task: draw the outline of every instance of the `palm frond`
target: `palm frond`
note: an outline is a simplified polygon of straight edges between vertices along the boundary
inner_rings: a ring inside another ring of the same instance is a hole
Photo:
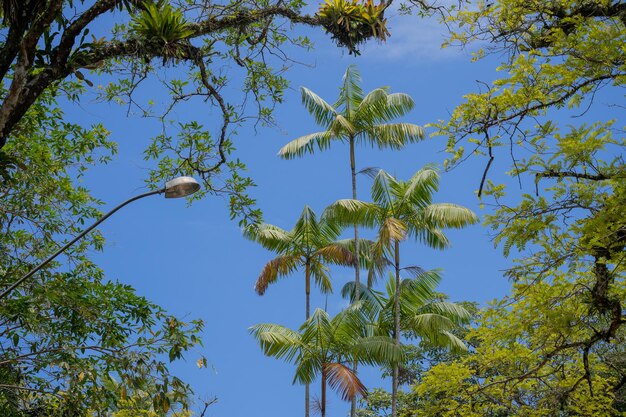
[[[432,340],[437,334],[443,331],[448,331],[453,329],[457,326],[453,321],[446,317],[435,313],[425,313],[421,314],[417,314],[413,316],[405,318],[405,325],[417,335],[424,339]]]
[[[341,352],[344,357],[349,357],[352,344],[354,340],[367,336],[370,313],[370,305],[361,302],[357,302],[352,304],[343,310],[334,317],[331,322],[333,330],[333,344],[334,348]]]
[[[378,306],[379,310],[383,305],[381,299],[383,294],[360,283],[360,301]],[[343,285],[342,289],[341,294],[343,298],[348,300],[352,303],[355,303],[356,285],[354,281],[350,281]]]
[[[309,355],[305,352],[297,358],[297,365],[293,381],[293,383],[305,384],[309,384],[313,382],[317,374],[321,371],[322,367],[322,363],[319,356],[313,355]]]
[[[413,278],[403,280],[401,289],[402,293],[408,297],[411,297],[414,293],[422,295],[418,298],[421,299],[428,300],[432,299],[435,293],[435,289],[441,281],[441,270],[437,269],[418,271],[419,267],[408,267],[407,270],[411,270],[411,268],[415,268]]]
[[[260,244],[267,249],[279,253],[286,251],[291,243],[293,236],[287,231],[279,227],[269,224],[260,224],[262,225],[246,227],[243,231],[244,237]]]
[[[409,267],[405,267],[401,268],[402,271],[406,271],[404,273],[410,278],[416,278],[422,275],[426,271],[422,268],[418,266],[407,266]]]
[[[301,214],[297,220],[292,233],[295,240],[299,242],[301,247],[305,248],[305,252],[309,252],[317,247],[319,242],[320,226],[316,213],[308,206],[305,206]]]
[[[404,93],[397,93],[389,94],[387,86],[372,91],[366,95],[360,105],[356,114],[360,125],[366,125],[370,127],[380,123],[388,122],[394,119],[405,115],[414,108],[415,104],[412,98],[408,95]]]
[[[343,84],[340,90],[339,98],[335,106],[336,108],[343,106],[345,110],[344,113],[347,118],[350,119],[353,113],[358,107],[363,97],[363,92],[360,85],[361,81],[360,73],[355,65],[350,65],[344,74],[343,79]]]
[[[431,274],[429,270],[421,274],[420,279],[403,279],[400,283],[401,288],[400,295],[401,314],[413,314],[425,305],[432,301],[435,295],[434,291],[439,281],[439,276],[436,274]],[[396,294],[396,280],[393,273],[389,271],[389,276],[385,287],[387,295],[386,307],[390,309],[394,309]]]
[[[348,266],[354,266],[356,260],[354,254],[354,252],[343,246],[338,244],[330,244],[317,250],[315,253],[316,256],[319,256],[323,259],[328,263],[339,265]]]
[[[433,227],[440,228],[462,228],[468,225],[478,223],[479,219],[471,210],[465,207],[448,203],[438,203],[430,205],[424,209],[424,218],[427,223]]]
[[[371,258],[370,254],[372,249],[376,242],[368,239],[359,238],[359,261],[362,269],[368,269],[370,265],[371,260],[369,259]],[[355,242],[353,238],[349,239],[344,239],[338,240],[333,243],[334,245],[339,246],[352,253],[356,252],[355,251]]]
[[[301,338],[300,334],[283,326],[272,324],[258,324],[249,328],[249,332],[259,343],[265,355],[270,356],[290,362],[296,357],[302,347]]]
[[[415,291],[411,292],[403,291],[400,302],[401,313],[402,317],[410,317],[418,314],[431,312],[425,306],[433,300],[434,294],[428,291],[422,292]]]
[[[384,250],[381,252],[378,247],[377,242],[367,239],[359,239],[359,256],[358,258],[361,269],[365,269],[368,274],[368,285],[370,288],[372,284],[378,280],[386,268],[392,264],[384,255]],[[354,239],[343,239],[334,243],[339,245],[354,253],[355,249]]]
[[[372,112],[370,109],[376,106],[386,106],[388,94],[388,87],[381,87],[373,90],[366,94],[363,98],[360,104],[355,113],[359,115],[359,122],[366,122],[374,120],[370,117],[369,117]]]
[[[379,241],[374,242],[368,249],[367,254],[364,258],[364,267],[367,271],[367,284],[369,288],[383,276],[385,270],[393,265],[393,262],[389,259],[388,255],[390,255],[391,247],[387,248]]]
[[[367,176],[371,178],[372,179],[376,178],[375,177],[381,169],[378,167],[367,167],[362,169],[356,174],[362,174]]]
[[[371,193],[372,199],[375,204],[389,212],[387,215],[394,215],[392,208],[393,208],[393,203],[395,199],[392,191],[393,185],[397,182],[396,179],[384,170],[380,170],[372,182]]]
[[[389,120],[406,115],[410,111],[415,107],[415,103],[413,99],[407,94],[403,93],[392,93],[387,95],[387,103],[385,107],[385,113],[381,115],[381,119]]]
[[[313,261],[311,267],[311,273],[314,279],[316,285],[320,290],[321,294],[328,294],[332,293],[333,289],[332,284],[330,277],[329,269],[323,264],[319,262]]]
[[[355,373],[348,367],[340,363],[327,363],[323,365],[329,386],[339,394],[344,401],[350,401],[358,396],[363,397],[367,395],[367,389]]]
[[[351,136],[356,134],[357,132],[356,126],[353,125],[349,119],[340,114],[338,114],[333,121],[330,126],[329,130],[333,132],[335,136],[339,138],[346,135]]]
[[[320,97],[317,94],[305,87],[300,87],[302,101],[305,107],[315,120],[318,125],[328,127],[337,114],[338,114],[335,108]]]
[[[377,217],[378,209],[374,204],[352,199],[341,199],[343,200],[338,200],[327,207],[322,215],[327,221],[331,221],[343,225],[352,225],[357,224],[368,227],[374,227],[377,223]]]
[[[380,149],[388,148],[397,150],[401,149],[410,143],[414,143],[421,140],[425,137],[423,128],[417,125],[409,123],[391,123],[387,124],[379,124],[371,127],[364,132],[368,141]]]
[[[310,317],[300,328],[301,335],[303,343],[310,347],[311,345],[318,346],[328,346],[330,341],[333,339],[333,334],[330,316],[329,316],[327,312],[319,308],[317,308]]]
[[[362,363],[369,365],[390,365],[396,363],[401,363],[404,359],[404,352],[401,346],[395,344],[394,340],[392,338],[385,336],[373,336],[358,340],[353,347],[356,358]]]
[[[285,159],[293,159],[297,157],[300,157],[308,153],[314,153],[315,147],[316,145],[320,150],[324,150],[330,147],[331,140],[334,138],[333,132],[329,130],[325,131],[317,132],[300,137],[288,143],[281,148],[278,153],[278,156]]]
[[[436,169],[430,166],[426,166],[415,173],[409,181],[405,183],[405,190],[403,191],[402,198],[404,204],[409,204],[416,208],[423,208],[432,202],[432,193],[438,190],[439,182],[439,175]]]
[[[420,242],[425,244],[429,247],[436,249],[445,249],[449,247],[450,243],[448,239],[442,230],[435,228],[427,227],[425,224],[420,227],[411,227],[408,234]]]
[[[393,217],[386,217],[383,221],[379,228],[378,233],[378,238],[382,245],[387,247],[391,247],[392,243],[397,241],[401,241],[405,239],[407,235],[407,225],[402,221]]]
[[[449,331],[443,331],[434,334],[427,338],[422,340],[428,345],[436,347],[442,347],[447,349],[454,353],[461,353],[469,351],[466,344],[460,339]]]
[[[299,255],[283,255],[275,258],[268,262],[263,268],[255,284],[255,290],[259,295],[263,295],[267,289],[269,285],[275,283],[280,278],[288,275],[298,268],[302,263],[301,259]]]
[[[315,415],[321,415],[322,411],[325,406],[326,405],[322,406],[322,402],[320,397],[316,395],[315,394],[311,400],[310,408],[311,412]]]
[[[319,219],[319,227],[320,241],[329,242],[335,242],[345,229],[344,225],[334,222],[330,221],[322,215]]]
[[[468,324],[472,318],[471,313],[466,308],[459,304],[445,301],[438,301],[436,302],[432,302],[426,305],[422,309],[423,311],[440,315],[450,319],[455,325],[459,326]]]

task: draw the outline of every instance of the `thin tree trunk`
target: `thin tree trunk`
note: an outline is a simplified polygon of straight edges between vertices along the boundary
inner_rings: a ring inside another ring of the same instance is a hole
[[[305,267],[305,281],[306,303],[306,320],[308,320],[310,316],[310,278],[311,272],[310,267],[310,263],[311,262],[307,261]],[[310,386],[307,382],[305,385],[305,417],[310,417]]]
[[[320,409],[321,413],[321,417],[325,417],[326,415],[326,371],[324,365],[322,366],[321,377],[321,405]]]
[[[360,300],[360,271],[359,248],[359,231],[358,226],[355,222],[354,227],[354,248],[355,270],[355,290],[354,299],[356,303]],[[356,168],[355,157],[355,140],[352,136],[349,143],[350,145],[350,162],[351,170],[352,192],[352,197],[355,201],[357,198]],[[356,413],[356,398],[353,398],[351,402],[351,407],[350,416],[355,417]],[[357,362],[354,362],[353,367],[353,371],[356,375],[358,366]]]
[[[305,265],[305,281],[306,303],[306,319],[308,320],[310,316],[310,284],[311,270],[310,261],[307,261]]]
[[[400,296],[401,292],[400,271],[400,258],[399,241],[395,240],[394,244],[395,260],[395,280],[396,284],[394,306],[394,342],[396,346],[400,346]],[[398,393],[399,371],[399,367],[398,363],[394,363],[392,377],[392,417],[397,417],[397,399]]]
[[[354,247],[355,271],[355,301],[360,301],[360,273],[359,250],[359,233],[358,224],[354,223],[354,235],[355,243]],[[355,201],[357,198],[356,166],[355,159],[355,139],[351,137],[350,140],[350,161],[351,169],[352,191],[352,197]]]

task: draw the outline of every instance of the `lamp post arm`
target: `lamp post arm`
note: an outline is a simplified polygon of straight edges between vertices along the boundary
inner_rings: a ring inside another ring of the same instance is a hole
[[[100,218],[94,223],[46,259],[6,289],[0,294],[0,300],[4,298],[8,295],[23,282],[34,274],[83,237],[109,217],[116,212],[125,206],[139,199],[149,196],[165,192],[164,188],[159,190],[147,192],[133,197],[125,201],[114,208]]]

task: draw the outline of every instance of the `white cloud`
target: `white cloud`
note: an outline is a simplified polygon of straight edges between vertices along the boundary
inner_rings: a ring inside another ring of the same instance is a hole
[[[371,42],[364,47],[362,52],[363,58],[387,59],[397,61],[435,61],[465,57],[466,53],[456,47],[440,48],[449,32],[445,25],[439,22],[437,18],[424,18],[413,15],[401,15],[393,11],[387,15],[387,24],[391,35],[385,43]]]

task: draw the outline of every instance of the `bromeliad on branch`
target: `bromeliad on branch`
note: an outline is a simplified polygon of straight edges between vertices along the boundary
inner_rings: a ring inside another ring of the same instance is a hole
[[[339,46],[347,47],[352,54],[359,55],[357,46],[369,39],[374,38],[380,41],[385,41],[390,34],[386,26],[387,21],[384,17],[384,12],[387,6],[385,2],[375,5],[373,0],[369,0],[362,2],[355,0],[325,0],[318,13],[322,24]]]

